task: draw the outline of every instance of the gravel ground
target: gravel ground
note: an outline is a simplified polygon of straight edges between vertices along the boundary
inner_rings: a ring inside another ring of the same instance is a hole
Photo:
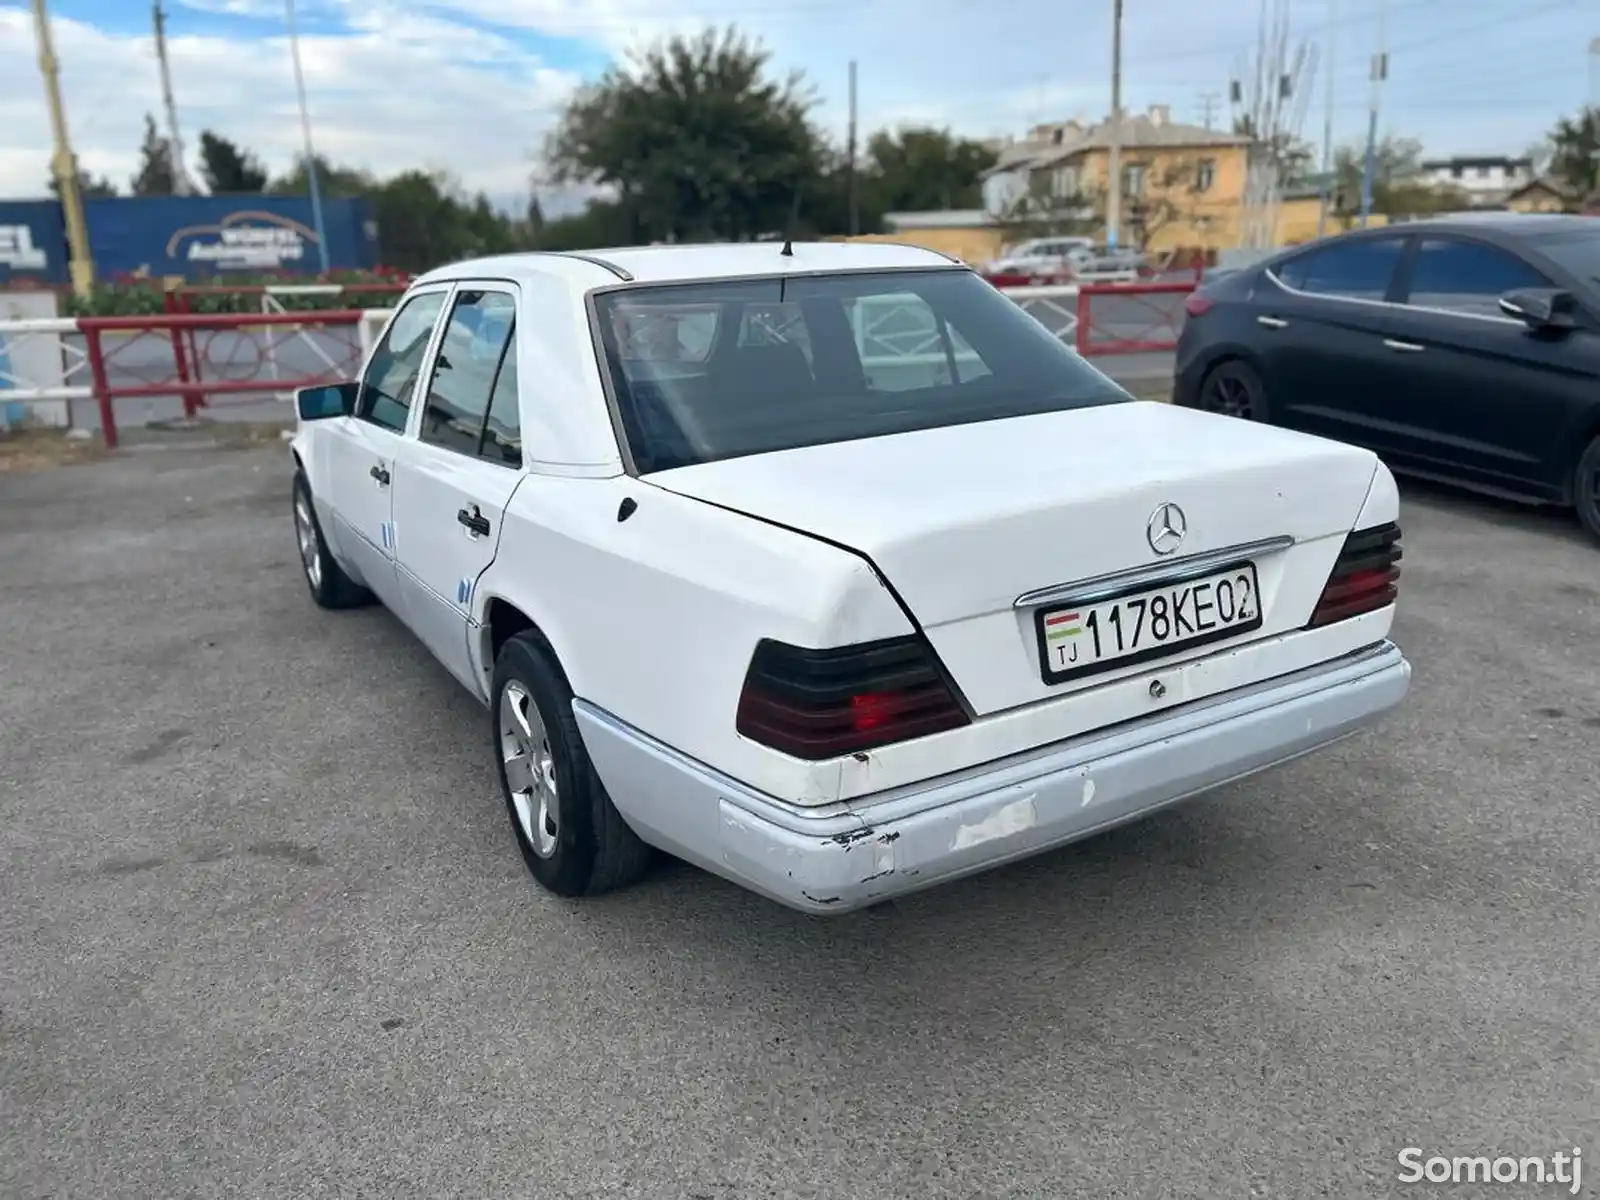
[[[1600,794],[1600,555],[1566,518],[1414,487],[1405,490],[1406,574],[1396,635],[1417,669],[1409,704],[1381,730],[1093,841],[849,918],[807,919],[682,865],[666,864],[629,893],[574,905],[540,893],[524,874],[495,791],[482,712],[382,609],[325,615],[309,603],[291,547],[287,454],[275,449],[152,452],[0,478],[0,1195],[8,1197],[463,1196],[781,1198],[1398,1196],[1397,1152],[1548,1154],[1583,1147],[1598,1178]],[[1511,1185],[1470,1193],[1566,1195],[1566,1187]]]

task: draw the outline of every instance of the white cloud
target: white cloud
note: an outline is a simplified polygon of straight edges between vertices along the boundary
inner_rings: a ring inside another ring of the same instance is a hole
[[[417,166],[445,168],[502,204],[519,203],[544,136],[579,77],[570,64],[589,67],[662,35],[733,23],[768,46],[777,70],[802,69],[819,94],[815,117],[836,139],[844,136],[847,62],[859,61],[860,134],[900,122],[944,125],[973,136],[1012,132],[1046,119],[1101,117],[1109,106],[1110,0],[1065,6],[1053,0],[582,0],[298,0],[302,51],[318,150],[331,158],[384,173]],[[1481,0],[1470,23],[1440,26],[1447,0],[1391,0],[1392,75],[1384,127],[1425,140],[1431,152],[1521,150],[1584,98],[1588,31],[1576,0]],[[168,41],[184,136],[192,153],[202,127],[220,131],[282,170],[299,150],[299,128],[280,0],[178,0],[169,8]],[[1177,120],[1197,120],[1208,94],[1216,120],[1227,121],[1227,81],[1241,54],[1255,45],[1257,5],[1197,5],[1191,0],[1142,0],[1130,6],[1125,28],[1124,102],[1131,110],[1166,102]],[[59,15],[53,24],[75,142],[84,167],[124,185],[135,169],[144,114],[161,112],[152,38],[111,33]],[[14,0],[0,0],[0,196],[44,195],[50,144],[29,14]],[[1365,127],[1364,57],[1375,29],[1376,0],[1351,1],[1342,8],[1336,140],[1359,138]],[[1322,88],[1318,80],[1304,133],[1320,136]],[[1303,32],[1318,36],[1322,5],[1300,8]],[[1486,54],[1496,63],[1497,86],[1485,95],[1480,70]],[[1580,47],[1552,56],[1550,46]]]
[[[532,160],[561,103],[579,81],[575,74],[550,68],[506,38],[426,17],[369,11],[347,35],[301,34],[300,45],[317,151],[331,160],[384,173],[415,167],[444,169],[504,202],[526,195]],[[192,166],[200,130],[212,129],[258,154],[272,169],[285,170],[302,148],[287,39],[281,35],[249,41],[175,32],[169,19],[168,49],[181,126]],[[52,24],[66,105],[80,164],[124,187],[136,168],[145,112],[161,116],[159,82],[152,37],[112,35],[80,22],[57,17]],[[31,17],[18,9],[0,8],[0,196],[45,195],[51,135],[38,77]],[[248,0],[208,0],[241,8]]]

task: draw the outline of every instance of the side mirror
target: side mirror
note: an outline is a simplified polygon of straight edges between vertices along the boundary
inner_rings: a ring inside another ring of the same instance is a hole
[[[311,421],[346,415],[353,413],[358,386],[355,381],[300,388],[295,393],[297,412],[301,421]]]
[[[1574,299],[1568,291],[1551,288],[1513,290],[1500,297],[1498,303],[1500,310],[1507,315],[1523,321],[1530,329],[1541,332],[1570,330],[1576,327]]]

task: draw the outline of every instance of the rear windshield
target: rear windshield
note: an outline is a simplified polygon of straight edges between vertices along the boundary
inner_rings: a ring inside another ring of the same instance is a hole
[[[1132,399],[1010,300],[968,270],[860,273],[628,288],[596,296],[598,329],[626,440],[640,473],[746,455],[917,430],[1119,402]]]

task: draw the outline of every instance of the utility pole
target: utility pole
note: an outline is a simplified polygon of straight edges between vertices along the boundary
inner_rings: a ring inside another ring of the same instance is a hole
[[[1328,51],[1325,82],[1325,108],[1321,170],[1323,175],[1318,216],[1317,237],[1323,238],[1335,188],[1333,157],[1333,125],[1334,119],[1338,0],[1328,0]]]
[[[313,144],[295,21],[294,0],[285,0],[286,18],[302,128],[305,159],[321,273],[326,274],[330,269],[317,166]]]
[[[1387,55],[1385,49],[1385,32],[1387,0],[1378,0],[1378,27],[1377,50],[1372,57],[1368,129],[1363,170],[1360,215],[1363,229],[1368,225],[1371,210],[1374,182],[1377,135],[1382,88],[1387,76]]]
[[[60,88],[58,68],[45,0],[32,0],[40,69],[44,82],[54,142],[51,164],[64,214],[70,253],[69,270],[74,293],[81,300],[88,300],[93,288],[94,272],[90,253],[82,200],[78,184],[78,166],[71,145]]]
[[[169,165],[173,176],[174,194],[182,196],[192,194],[193,190],[186,167],[173,93],[165,37],[165,16],[160,0],[155,0],[152,6],[155,45],[160,71],[163,100],[167,124]]]
[[[1110,131],[1109,135],[1106,225],[1108,247],[1115,252],[1118,245],[1118,234],[1121,222],[1121,202],[1122,198],[1121,159],[1122,122],[1121,103],[1121,36],[1123,0],[1113,0],[1113,24]]]
[[[1213,129],[1213,112],[1215,104],[1220,98],[1220,93],[1208,92],[1200,95],[1203,125],[1207,130]]]
[[[848,74],[848,125],[847,148],[848,220],[849,235],[856,236],[859,232],[859,218],[856,155],[857,125],[857,62],[851,59]]]

